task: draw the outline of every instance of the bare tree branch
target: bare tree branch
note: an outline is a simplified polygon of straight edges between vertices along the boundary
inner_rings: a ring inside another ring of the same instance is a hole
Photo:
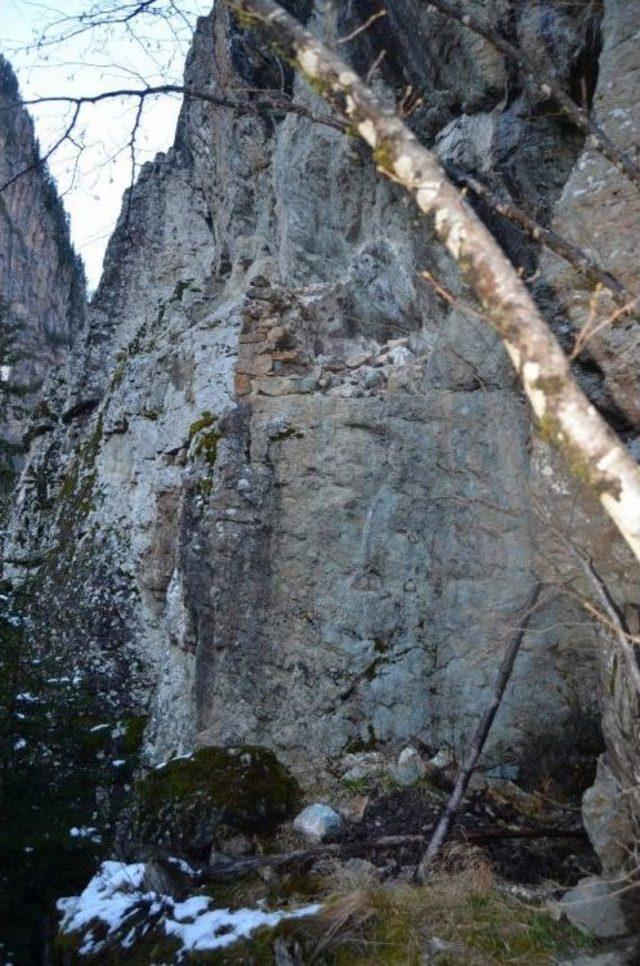
[[[571,543],[567,541],[567,548],[576,560],[592,586],[608,618],[608,626],[612,629],[619,647],[625,659],[629,675],[637,693],[640,698],[640,668],[636,649],[624,617],[605,582],[596,569],[592,561],[584,555]]]
[[[52,156],[61,146],[65,142],[72,139],[72,133],[77,123],[82,105],[76,101],[71,120],[63,133],[47,152],[42,156],[37,158],[14,175],[7,180],[4,184],[0,186],[0,193],[8,188],[26,174],[44,167]]]
[[[380,10],[373,14],[362,24],[345,36],[336,41],[337,46],[339,46],[349,42],[367,30],[374,22],[383,17],[387,16],[387,10]]]
[[[38,38],[30,47],[40,49],[56,45],[70,40],[103,26],[124,25],[150,10],[160,0],[140,0],[140,2],[119,5],[112,8],[106,8],[102,13],[98,10],[93,9],[74,16],[64,16],[47,24]],[[56,29],[60,29],[61,34],[53,37],[47,35]],[[73,23],[78,26],[72,28]]]
[[[81,108],[87,104],[93,105],[110,100],[124,98],[137,98],[139,102],[133,131],[137,134],[142,103],[148,97],[172,94],[178,94],[235,111],[240,114],[293,113],[303,116],[313,122],[343,132],[346,126],[336,119],[317,115],[304,106],[296,103],[285,93],[277,90],[262,92],[260,96],[250,100],[212,94],[195,88],[170,83],[142,88],[123,88],[101,92],[97,94],[74,97],[70,95],[46,96],[17,101],[8,107],[0,110],[10,110],[37,105],[56,103],[73,105],[74,109],[71,121],[63,133],[43,156],[21,170],[0,186],[0,194],[24,175],[45,165],[55,152],[67,141],[72,141],[72,133],[77,123]]]
[[[640,189],[640,169],[627,153],[618,147],[595,120],[589,111],[577,104],[565,90],[557,73],[551,65],[547,66],[546,73],[542,73],[540,65],[521,49],[510,43],[498,32],[447,0],[427,0],[427,6],[458,22],[483,38],[521,68],[528,79],[545,97],[552,97],[560,106],[576,127],[591,137],[593,146]]]
[[[616,277],[598,267],[584,251],[561,236],[553,230],[543,226],[519,207],[511,203],[501,200],[485,185],[475,177],[446,162],[444,166],[454,182],[466,187],[493,210],[519,227],[533,240],[540,243],[572,265],[576,270],[590,281],[607,289],[618,303],[625,307],[624,311],[629,310],[635,297]]]

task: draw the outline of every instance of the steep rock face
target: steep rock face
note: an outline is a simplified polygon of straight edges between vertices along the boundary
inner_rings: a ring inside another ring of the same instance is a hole
[[[25,109],[16,105],[19,98],[18,84],[8,63],[0,54],[0,185],[6,186],[0,195],[0,428],[0,487],[5,495],[24,461],[23,434],[41,384],[65,358],[84,317],[85,285],[82,264],[71,245],[64,209],[47,171],[38,166],[38,150],[31,121]],[[27,173],[8,184],[23,171]]]
[[[265,743],[301,773],[323,771],[332,755],[372,744],[398,745],[412,737],[458,750],[485,703],[507,638],[542,567],[529,491],[541,474],[527,410],[501,347],[487,329],[443,305],[420,275],[426,269],[456,288],[452,264],[399,191],[380,180],[362,147],[322,122],[327,108],[274,59],[266,58],[221,8],[199,25],[187,70],[189,85],[209,90],[286,87],[307,113],[241,114],[192,99],[182,112],[175,148],[147,166],[125,205],[86,333],[64,379],[49,388],[49,419],[34,439],[11,527],[9,576],[31,592],[30,626],[41,647],[57,646],[90,672],[115,709],[150,710],[146,752],[152,760],[203,744]],[[376,85],[399,98],[408,83],[425,96],[410,116],[416,132],[443,153],[548,218],[582,148],[582,140],[533,96],[489,46],[416,4],[389,3],[394,28]],[[489,760],[519,759],[535,779],[567,723],[584,727],[595,718],[591,634],[572,598],[549,594],[532,621],[511,690],[492,738]],[[505,3],[490,5],[521,41],[546,51],[568,76],[592,42],[598,6],[540,3],[508,18]],[[354,29],[359,13],[311,3],[301,12],[332,41]],[[517,264],[532,272],[537,256],[516,231],[497,223],[495,228]],[[366,69],[378,51],[379,25],[346,47],[355,65]]]
[[[603,292],[594,295],[567,267],[548,256],[542,262],[543,276],[553,288],[557,330],[567,339],[581,329],[592,332],[578,361],[578,372],[588,392],[624,438],[635,456],[640,455],[640,399],[636,377],[640,365],[637,303],[626,314]],[[600,640],[599,686],[608,757],[599,767],[597,785],[585,798],[585,818],[609,870],[620,864],[624,843],[640,835],[640,698],[631,683],[623,655],[605,632]],[[555,208],[554,228],[584,248],[596,262],[615,274],[634,293],[640,288],[640,271],[635,240],[640,232],[640,195],[636,186],[613,173],[610,165],[588,145],[575,167]],[[603,44],[594,107],[609,136],[632,156],[636,155],[640,134],[640,100],[638,92],[640,9],[617,0],[607,0],[602,26]],[[598,514],[588,512],[574,520],[574,537],[587,546],[606,576],[633,634],[638,632],[637,565]]]

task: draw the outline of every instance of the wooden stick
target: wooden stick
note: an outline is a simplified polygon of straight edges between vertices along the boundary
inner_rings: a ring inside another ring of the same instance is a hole
[[[455,785],[445,809],[436,826],[426,851],[418,867],[417,875],[421,882],[425,880],[430,865],[436,857],[447,837],[454,818],[459,808],[488,736],[513,670],[516,658],[522,643],[526,629],[542,588],[542,583],[536,583],[529,595],[522,619],[508,646],[498,672],[491,700],[479,724],[456,780]]]
[[[215,862],[202,870],[201,875],[205,881],[228,881],[267,868],[277,870],[287,866],[306,863],[325,857],[345,858],[352,856],[408,846],[423,847],[429,838],[423,834],[391,835],[372,840],[354,842],[321,844],[307,849],[262,856],[253,856],[236,860]],[[469,830],[459,827],[452,832],[451,839],[475,844],[512,839],[538,840],[543,839],[586,838],[586,833],[581,829],[526,828],[519,829],[499,828],[475,829]]]

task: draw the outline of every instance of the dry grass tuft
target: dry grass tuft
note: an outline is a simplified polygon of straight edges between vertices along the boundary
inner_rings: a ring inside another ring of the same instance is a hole
[[[447,848],[429,884],[363,882],[361,871],[356,872],[357,884],[348,869],[337,867],[322,882],[333,893],[307,935],[311,941],[308,962],[338,966],[373,966],[377,964],[418,965],[426,960],[444,966],[524,963],[542,966],[588,945],[584,937],[571,927],[554,921],[542,911],[538,912],[499,892],[491,868],[480,850],[455,843]]]

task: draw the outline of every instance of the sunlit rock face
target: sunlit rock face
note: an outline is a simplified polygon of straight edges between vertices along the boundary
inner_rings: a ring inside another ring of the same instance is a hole
[[[45,168],[41,166],[32,123],[25,109],[18,106],[19,92],[17,82],[8,62],[0,54],[0,187],[0,295],[0,492],[4,498],[24,460],[23,435],[42,383],[68,354],[70,346],[83,323],[85,294],[83,268],[70,243],[66,216],[55,186]]]
[[[324,104],[235,24],[222,5],[200,22],[186,69],[190,88],[247,98],[247,111],[235,111],[192,98],[183,109],[174,148],[143,167],[108,250],[104,276],[66,374],[46,392],[49,419],[33,438],[10,529],[7,576],[30,590],[30,634],[90,670],[100,700],[148,717],[145,752],[153,762],[198,745],[266,744],[301,776],[322,772],[344,751],[417,742],[459,751],[487,702],[501,656],[536,579],[553,577],[533,493],[563,513],[575,495],[535,430],[505,354],[492,332],[441,302],[421,274],[427,270],[457,291],[455,268],[400,191],[380,179],[365,148],[327,124]],[[419,96],[408,121],[424,142],[548,222],[562,208],[584,141],[483,42],[416,3],[392,3],[384,27],[379,23],[340,50],[365,72],[383,45],[388,51],[373,81],[383,96],[401,98],[410,84]],[[530,623],[511,687],[491,737],[487,761],[516,763],[531,782],[571,760],[590,762],[598,750],[596,692],[592,633],[576,600],[557,587],[546,593]],[[514,13],[509,30],[593,97],[600,46],[599,3],[568,6],[548,0]],[[332,42],[358,26],[361,5],[306,4],[298,13]],[[519,268],[533,276],[540,254],[515,230],[481,211]],[[255,114],[250,91],[283,87],[301,110]],[[506,17],[504,3],[481,4],[484,16]],[[603,520],[588,506],[587,528],[600,529]],[[615,24],[608,13],[603,30],[605,53]],[[580,783],[588,782],[590,766],[578,769]]]

